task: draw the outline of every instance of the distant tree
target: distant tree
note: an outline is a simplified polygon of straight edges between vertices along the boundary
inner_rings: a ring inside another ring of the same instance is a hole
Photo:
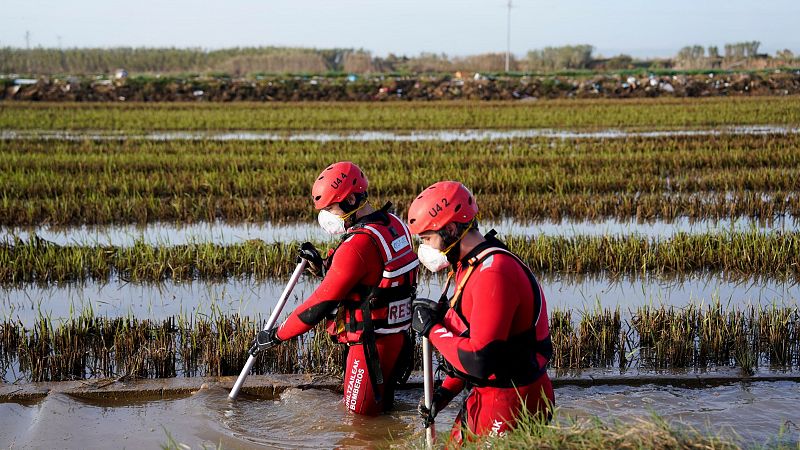
[[[371,54],[367,51],[359,50],[359,51],[347,53],[344,56],[342,64],[343,71],[349,73],[370,73],[376,71]]]
[[[700,45],[694,45],[692,46],[686,46],[680,49],[675,59],[679,67],[687,69],[703,68],[703,67],[707,66],[707,60],[705,56],[705,48]]]
[[[378,68],[382,72],[392,72],[403,71],[410,59],[410,58],[404,55],[403,56],[399,56],[393,53],[389,53],[386,58],[376,57],[374,62]]]
[[[527,57],[529,70],[550,70],[573,69],[583,69],[588,68],[592,60],[592,53],[594,49],[591,45],[576,45],[574,46],[549,47],[539,50],[533,50],[528,52]]]
[[[776,57],[783,60],[789,61],[794,60],[795,56],[792,51],[788,49],[784,49],[784,50],[776,52]]]
[[[633,67],[633,59],[630,55],[620,54],[609,59],[605,64],[605,68],[609,70],[615,70],[628,69]]]
[[[742,42],[725,45],[725,58],[755,58],[758,54],[758,50],[761,44],[759,41],[748,41],[746,42]]]
[[[750,57],[757,57],[758,55],[758,50],[761,44],[759,41],[752,41],[748,43],[747,50],[747,56]]]
[[[688,61],[697,60],[705,57],[705,50],[703,46],[697,45],[692,46],[685,46],[679,51],[677,55],[677,59],[682,60]]]

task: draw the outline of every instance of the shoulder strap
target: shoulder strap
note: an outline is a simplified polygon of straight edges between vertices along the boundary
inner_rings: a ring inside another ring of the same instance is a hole
[[[532,327],[535,328],[540,318],[542,306],[542,301],[540,287],[534,275],[528,266],[516,255],[512,252],[501,247],[490,247],[485,249],[467,261],[468,268],[463,277],[456,287],[454,294],[450,301],[451,308],[455,308],[460,317],[468,323],[461,313],[460,308],[456,308],[456,304],[460,306],[460,302],[463,289],[474,270],[484,259],[494,254],[503,253],[511,256],[520,264],[530,280],[534,298],[534,321]]]
[[[468,260],[467,261],[467,268],[465,273],[460,282],[456,286],[453,297],[450,300],[450,306],[453,307],[460,301],[463,289],[474,270],[485,258],[494,253],[501,252],[511,253],[499,247],[489,247]]]

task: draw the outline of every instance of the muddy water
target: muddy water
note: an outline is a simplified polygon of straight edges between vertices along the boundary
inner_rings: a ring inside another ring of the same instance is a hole
[[[232,280],[224,283],[201,282],[142,284],[121,282],[70,284],[41,286],[31,285],[0,289],[0,317],[18,319],[29,327],[41,315],[48,315],[55,321],[75,316],[89,309],[97,316],[118,317],[132,315],[140,319],[151,318],[163,318],[175,315],[225,313],[267,317],[285,286],[286,280],[271,280],[267,282],[257,282],[249,280]],[[730,281],[718,276],[701,276],[683,280],[622,278],[616,280],[602,277],[564,278],[540,277],[550,308],[571,309],[577,314],[584,310],[593,309],[599,304],[604,307],[620,307],[623,312],[645,304],[682,306],[691,303],[708,303],[716,300],[736,306],[763,303],[795,305],[800,298],[800,285],[767,280]],[[311,294],[318,284],[317,280],[302,278],[291,294],[286,310],[300,303]],[[419,282],[418,293],[419,297],[438,298],[441,294],[443,279],[426,277]]]
[[[701,431],[713,433],[728,438],[735,438],[746,446],[760,445],[775,442],[781,426],[787,424],[787,431],[783,440],[796,443],[800,440],[800,430],[797,426],[799,416],[796,403],[800,398],[800,383],[786,382],[769,383],[742,383],[699,389],[693,389],[648,385],[640,387],[606,386],[588,388],[568,387],[557,389],[557,403],[562,409],[561,413],[571,416],[586,416],[593,415],[625,421],[651,417],[652,412],[673,423],[681,423]]]
[[[158,141],[191,140],[204,140],[227,141],[235,140],[312,141],[324,142],[333,141],[467,141],[512,139],[541,137],[563,139],[580,139],[584,138],[605,139],[619,139],[633,137],[670,137],[693,136],[744,135],[794,134],[800,133],[800,128],[777,125],[723,127],[716,129],[645,131],[614,129],[591,131],[548,129],[493,130],[489,129],[445,130],[401,132],[391,131],[366,131],[346,133],[318,132],[267,132],[252,131],[196,132],[184,131],[141,133],[119,133],[99,131],[52,131],[4,130],[0,131],[0,139],[7,140],[25,139],[80,140],[88,139],[99,140],[116,140],[139,139]]]
[[[0,446],[14,448],[153,448],[168,442],[170,438],[194,448],[221,446],[225,448],[354,448],[390,446],[404,448],[422,443],[421,427],[414,410],[421,390],[398,391],[396,411],[377,418],[354,417],[344,410],[340,394],[328,391],[290,389],[273,401],[242,397],[233,404],[226,399],[227,391],[214,386],[183,398],[119,403],[80,400],[63,394],[54,394],[39,402],[27,405],[11,403],[0,404]],[[589,388],[562,387],[555,390],[561,418],[597,416],[605,420],[634,421],[656,413],[670,422],[729,437],[733,436],[746,445],[774,442],[780,427],[788,421],[797,422],[796,404],[800,399],[800,384],[789,382],[758,382],[734,384],[702,389],[694,389],[648,385],[637,387],[601,386]],[[457,414],[457,400],[437,416],[437,428],[443,438]],[[797,428],[790,425],[783,441],[797,442],[800,438]]]
[[[280,242],[333,239],[324,234],[316,223],[292,223],[288,224],[256,223],[228,224],[219,221],[208,223],[185,224],[155,223],[144,225],[52,227],[0,227],[0,242],[16,237],[25,240],[34,235],[60,245],[99,245],[130,246],[139,241],[154,245],[180,245],[195,242],[210,242],[218,244],[232,244],[257,239],[267,242]],[[750,231],[766,232],[781,231],[797,231],[800,227],[800,220],[792,216],[784,216],[765,223],[747,218],[712,221],[691,221],[684,217],[673,222],[624,220],[580,221],[564,220],[557,222],[547,221],[528,223],[507,219],[483,224],[482,228],[486,230],[494,228],[502,235],[527,236],[547,235],[558,236],[638,235],[654,238],[668,238],[678,233],[696,234],[709,232]]]
[[[172,439],[195,448],[221,446],[225,448],[340,448],[371,447],[404,443],[412,440],[418,426],[414,411],[418,393],[407,391],[399,393],[396,412],[370,419],[349,415],[341,403],[341,395],[330,391],[289,389],[276,400],[269,400],[241,397],[234,403],[227,399],[227,391],[215,387],[200,391],[186,398],[122,403],[84,401],[62,394],[51,395],[36,404],[24,405],[10,403],[0,404],[0,413],[4,418],[0,427],[0,446],[19,448],[156,448]]]

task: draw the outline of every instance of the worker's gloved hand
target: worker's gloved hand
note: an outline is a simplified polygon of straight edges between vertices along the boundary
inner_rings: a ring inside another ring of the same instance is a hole
[[[445,308],[436,301],[424,298],[416,298],[412,304],[413,308],[412,317],[412,328],[420,335],[427,338],[433,326],[441,322],[444,316]]]
[[[260,352],[276,346],[282,342],[277,336],[277,327],[274,327],[268,330],[261,330],[253,341],[249,350],[249,353],[254,356]]]
[[[324,277],[325,267],[324,261],[319,252],[310,242],[304,242],[300,247],[298,254],[298,257],[303,259],[308,262],[306,269],[311,275],[319,277]]]
[[[432,404],[430,410],[425,406],[425,401],[424,396],[420,398],[417,408],[418,413],[423,419],[425,428],[428,428],[433,423],[438,412],[445,408],[454,397],[457,394],[443,387],[439,386],[434,391],[432,398]]]

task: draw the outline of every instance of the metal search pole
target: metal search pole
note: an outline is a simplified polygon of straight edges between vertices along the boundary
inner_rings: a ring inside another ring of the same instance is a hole
[[[424,402],[427,409],[431,412],[433,397],[433,380],[432,357],[432,351],[431,344],[428,338],[423,338],[422,341],[423,363],[424,387]],[[435,439],[435,423],[431,422],[426,429],[426,447],[431,450],[434,447]]]
[[[305,259],[301,259],[294,271],[275,308],[266,323],[263,329],[268,330],[274,326],[280,314],[286,303],[291,292],[297,283],[303,271],[306,267],[308,263]],[[251,354],[248,359],[237,380],[228,396],[230,400],[235,400],[244,382],[256,360],[256,356]]]

